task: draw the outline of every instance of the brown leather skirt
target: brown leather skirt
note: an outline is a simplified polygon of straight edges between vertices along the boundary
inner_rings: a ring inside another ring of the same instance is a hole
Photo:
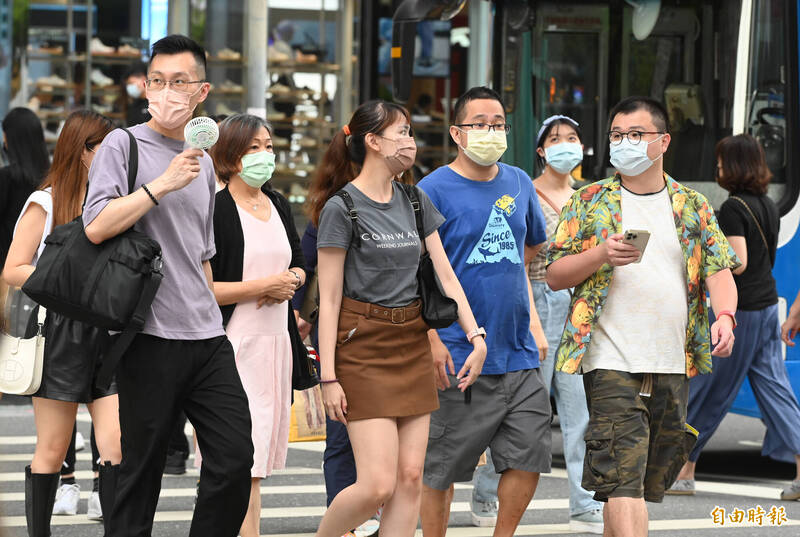
[[[402,417],[431,413],[439,407],[434,375],[432,355],[427,335],[428,326],[420,315],[420,301],[415,302],[403,308],[386,308],[343,297],[339,318],[335,359],[335,372],[346,395],[348,407],[347,420],[354,420],[383,417]]]

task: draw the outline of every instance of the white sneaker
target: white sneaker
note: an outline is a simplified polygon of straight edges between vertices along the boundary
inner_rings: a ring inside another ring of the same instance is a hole
[[[582,533],[603,534],[604,526],[602,509],[598,509],[570,517],[569,527],[571,532]]]
[[[379,530],[380,526],[380,522],[375,518],[371,518],[358,527],[353,531],[355,537],[371,537],[377,534]]]
[[[492,527],[496,525],[498,508],[497,502],[481,502],[473,499],[471,502],[471,520],[473,525],[479,527]]]
[[[78,510],[78,505],[80,497],[80,486],[76,484],[70,485],[61,485],[56,493],[55,503],[53,509],[53,515],[76,515]]]
[[[105,55],[112,55],[116,53],[116,48],[105,45],[99,38],[95,37],[90,40],[90,51],[92,54]]]
[[[91,520],[99,521],[103,520],[103,515],[100,501],[98,492],[92,491],[88,501],[87,518]]]
[[[91,82],[97,86],[102,87],[106,87],[112,85],[114,81],[109,77],[105,75],[98,69],[93,69],[91,73],[90,78]]]
[[[85,449],[85,440],[83,436],[80,432],[76,432],[75,450],[76,452],[81,451]],[[63,107],[61,111],[62,113],[63,111]]]

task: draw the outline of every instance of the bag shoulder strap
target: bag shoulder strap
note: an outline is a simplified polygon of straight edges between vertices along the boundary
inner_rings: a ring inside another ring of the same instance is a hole
[[[126,128],[121,129],[126,132],[129,138],[130,144],[128,163],[128,195],[134,192],[135,182],[138,172],[138,145],[132,133]]]
[[[546,195],[541,191],[537,189],[536,191],[537,195],[541,198],[555,211],[558,216],[561,212],[561,208],[560,208]]]
[[[143,289],[130,322],[120,334],[108,353],[102,360],[102,364],[98,373],[97,382],[98,386],[104,389],[108,388],[122,356],[132,342],[134,338],[142,329],[150,306],[154,299],[163,277],[160,267],[161,258],[157,257],[154,261],[155,265]]]
[[[352,241],[356,248],[360,248],[361,244],[360,228],[358,222],[358,213],[355,207],[354,203],[350,194],[343,189],[341,189],[334,194],[342,199],[346,207],[352,226]]]
[[[423,213],[416,186],[403,183],[398,183],[405,193],[411,203],[414,213],[418,233],[422,248],[421,252],[424,254],[426,250],[424,239]]]
[[[765,234],[758,220],[750,208],[745,201],[737,196],[730,196],[731,198],[737,201],[743,205],[750,216],[754,221],[758,229],[762,239],[768,256],[771,258],[771,251],[768,244]]]

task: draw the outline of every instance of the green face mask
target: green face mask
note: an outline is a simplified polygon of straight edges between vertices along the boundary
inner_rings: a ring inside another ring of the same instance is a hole
[[[242,169],[239,175],[244,182],[250,186],[256,188],[261,188],[271,177],[275,168],[275,154],[265,151],[243,155],[241,162],[242,164]]]

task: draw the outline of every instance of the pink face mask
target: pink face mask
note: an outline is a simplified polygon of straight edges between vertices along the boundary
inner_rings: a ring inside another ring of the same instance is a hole
[[[158,92],[147,91],[148,106],[148,110],[155,121],[167,130],[172,130],[182,127],[191,117],[195,107],[191,105],[191,98],[199,92],[202,87],[192,94],[176,91],[169,87],[166,87]]]
[[[390,171],[394,176],[398,176],[411,168],[415,162],[417,147],[413,137],[408,136],[396,139],[383,138],[395,143],[395,153],[391,155],[384,155],[387,165]]]

